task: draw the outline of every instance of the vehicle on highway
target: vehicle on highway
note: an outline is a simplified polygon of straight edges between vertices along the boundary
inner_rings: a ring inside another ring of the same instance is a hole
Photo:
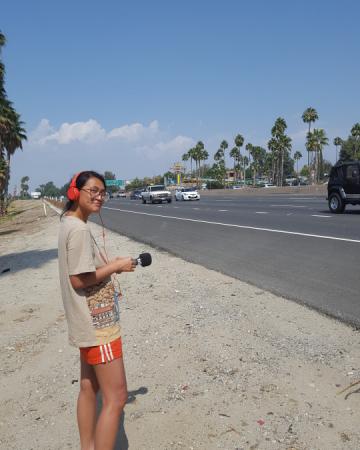
[[[116,195],[116,197],[121,198],[126,198],[126,193],[124,192],[117,192]]]
[[[270,183],[264,183],[264,188],[271,188],[276,187],[273,183],[269,182]]]
[[[194,200],[200,200],[200,195],[196,189],[194,188],[188,188],[182,187],[175,190],[175,199],[176,201],[180,200],[184,201],[189,200],[187,201]]]
[[[328,183],[328,194],[327,198],[330,212],[335,213],[343,213],[347,204],[358,205],[360,204],[360,161],[349,161],[345,162],[339,162],[334,166],[332,167]]]
[[[165,185],[150,185],[152,186],[147,186],[143,192],[141,194],[143,203],[146,204],[147,202],[152,203],[160,203],[164,202],[171,203],[172,199],[172,196],[170,191],[166,189]]]
[[[134,190],[130,192],[130,200],[138,199],[142,199],[142,191],[140,190]]]

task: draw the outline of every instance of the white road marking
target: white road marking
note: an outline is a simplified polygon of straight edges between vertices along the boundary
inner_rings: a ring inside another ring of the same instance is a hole
[[[268,214],[268,212],[267,212],[266,212],[259,211],[254,213],[258,214]]]
[[[215,201],[220,202],[228,202],[233,200],[227,199],[229,200],[223,199],[219,200],[215,200]]]
[[[304,208],[307,206],[303,205],[299,205],[285,204],[276,204],[274,205],[274,204],[269,206],[274,207],[287,207],[300,208]]]
[[[356,243],[360,243],[360,240],[330,236],[322,235],[311,234],[298,232],[294,232],[283,230],[249,226],[216,222],[207,221],[203,220],[186,218],[173,216],[169,216],[157,214],[148,213],[121,209],[102,206],[104,207],[102,209],[114,210],[116,211],[148,216],[159,217],[166,219],[185,221],[192,222],[209,224],[210,225],[217,225],[221,226],[241,229],[245,229],[275,233],[291,235],[307,237],[323,239]]]
[[[194,210],[199,210],[199,208],[193,207],[195,208],[191,208]]]
[[[326,218],[330,218],[333,216],[327,215],[319,215],[313,214],[315,215],[310,215],[313,217]]]
[[[290,197],[287,199],[294,200],[308,200],[306,201],[312,200],[310,201],[316,200],[320,200],[322,199],[308,197],[304,198],[306,197]]]
[[[218,212],[226,212],[229,210],[223,209],[222,210],[218,210]]]

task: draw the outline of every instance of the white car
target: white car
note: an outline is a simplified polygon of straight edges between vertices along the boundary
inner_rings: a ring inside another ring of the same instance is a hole
[[[200,195],[195,188],[177,188],[175,192],[175,199],[176,201],[181,200],[200,200]]]

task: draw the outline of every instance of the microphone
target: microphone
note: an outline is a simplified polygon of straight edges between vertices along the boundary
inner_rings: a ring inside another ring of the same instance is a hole
[[[136,265],[141,265],[139,266],[145,267],[151,265],[152,261],[152,258],[150,253],[143,253],[139,255],[139,257],[134,261],[136,261]]]

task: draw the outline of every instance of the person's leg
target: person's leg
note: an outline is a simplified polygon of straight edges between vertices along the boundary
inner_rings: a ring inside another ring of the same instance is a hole
[[[102,407],[100,415],[97,422],[95,436],[95,450],[113,450],[119,425],[119,419],[127,400],[127,389],[126,378],[123,360],[121,357],[108,363],[95,365],[94,369],[101,392],[102,396]]]
[[[80,389],[77,406],[77,415],[80,438],[81,450],[94,450],[95,446],[96,409],[96,395],[99,387],[93,367],[81,359],[81,372]]]

